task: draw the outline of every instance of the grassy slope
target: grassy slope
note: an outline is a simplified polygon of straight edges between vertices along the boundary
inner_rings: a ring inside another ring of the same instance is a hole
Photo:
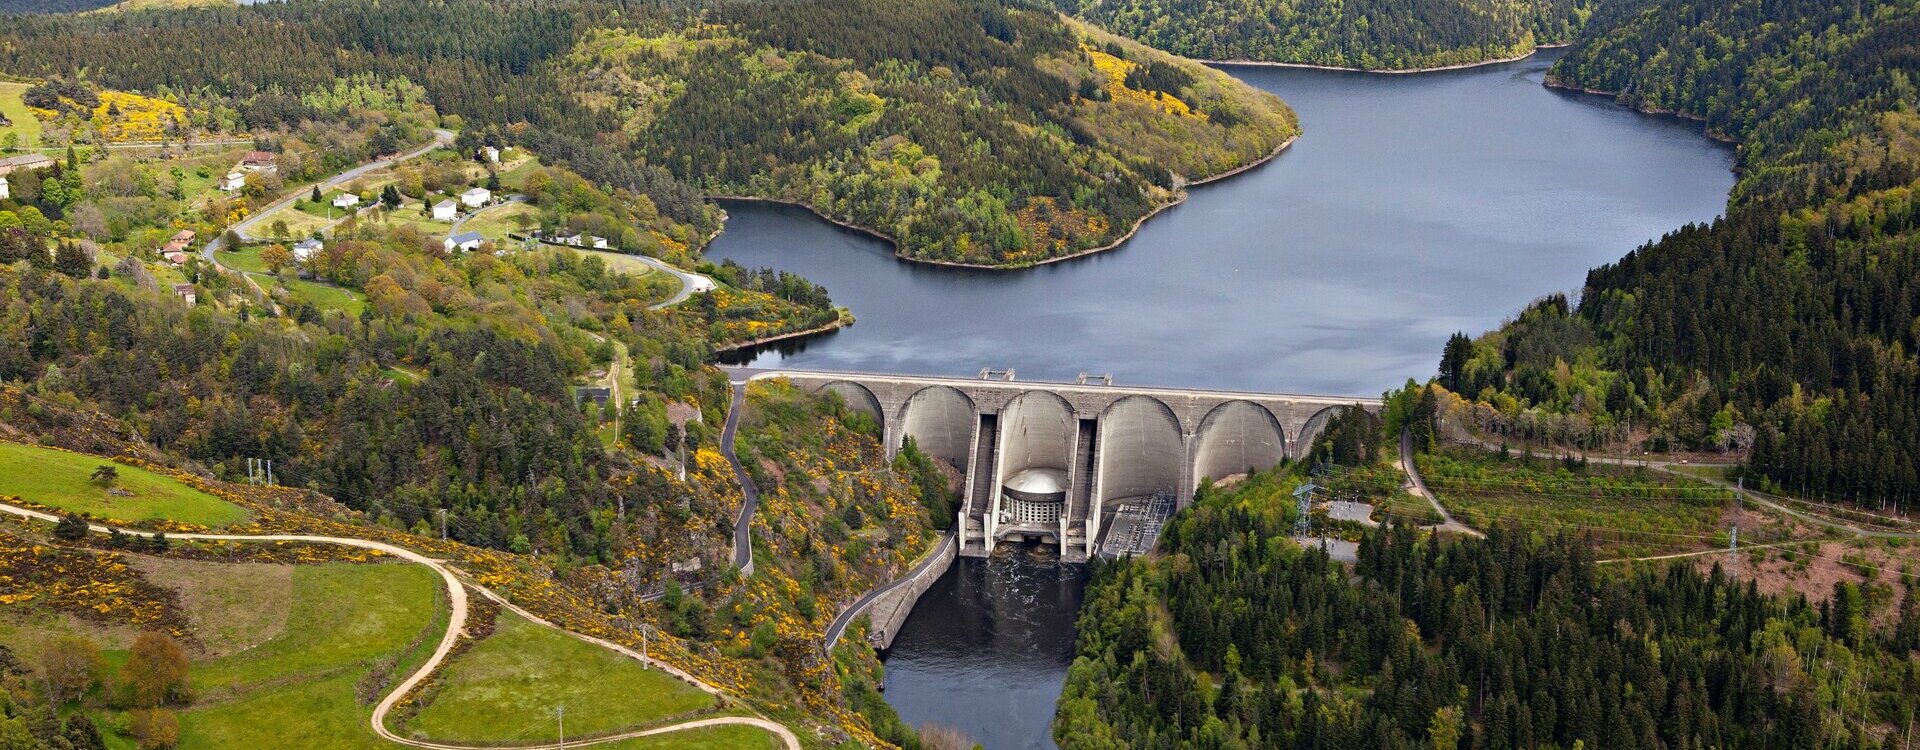
[[[295,568],[292,603],[285,632],[255,648],[195,666],[192,677],[199,704],[182,714],[182,747],[233,748],[277,746],[290,737],[299,737],[305,748],[383,748],[365,724],[371,708],[357,703],[353,690],[373,659],[398,652],[425,633],[419,652],[432,649],[432,632],[444,627],[446,613],[439,599],[439,579],[424,567],[407,564],[359,565],[337,564]]]
[[[18,496],[30,502],[111,519],[137,523],[161,519],[217,527],[245,520],[248,514],[243,509],[161,475],[133,467],[114,464],[103,458],[14,443],[0,443],[0,495]],[[93,470],[100,465],[113,465],[119,474],[115,487],[133,494],[122,498],[89,481]]]
[[[438,740],[481,743],[506,741],[533,727],[552,724],[555,706],[567,706],[567,734],[584,736],[637,727],[713,706],[713,697],[673,677],[610,651],[503,611],[494,632],[447,668],[445,685],[436,698],[409,723],[414,734]]]
[[[18,145],[23,148],[37,144],[40,134],[40,123],[32,115],[22,101],[22,94],[31,85],[24,83],[0,82],[0,113],[4,113],[12,124],[7,126],[0,126],[0,138],[4,138],[7,133],[18,133]]]
[[[530,204],[520,203],[510,203],[490,208],[476,215],[460,227],[463,232],[471,231],[480,233],[489,240],[499,241],[504,240],[509,232],[517,232],[521,227],[512,219],[520,214],[531,218],[531,227],[538,227],[539,210]]]

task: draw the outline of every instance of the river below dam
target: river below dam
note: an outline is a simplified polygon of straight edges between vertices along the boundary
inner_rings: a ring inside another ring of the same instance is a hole
[[[1285,99],[1299,114],[1304,135],[1280,157],[1241,175],[1192,190],[1189,200],[1148,221],[1130,242],[1116,250],[1029,270],[1004,272],[942,268],[896,260],[885,242],[823,222],[800,208],[732,203],[727,229],[708,251],[710,257],[798,272],[824,285],[859,321],[848,329],[751,354],[753,365],[970,376],[984,367],[1016,369],[1022,379],[1069,379],[1082,372],[1111,375],[1121,383],[1371,396],[1433,372],[1448,334],[1489,330],[1540,295],[1578,291],[1587,271],[1687,223],[1709,221],[1720,213],[1733,183],[1733,150],[1704,137],[1697,124],[1633,113],[1599,97],[1549,90],[1540,82],[1559,51],[1545,51],[1523,61],[1444,72],[1394,76],[1274,67],[1229,66],[1226,71]],[[887,697],[906,721],[953,726],[992,750],[1053,747],[1047,729],[1068,664],[1084,572],[1023,550],[992,560],[960,560],[920,601],[887,656]]]

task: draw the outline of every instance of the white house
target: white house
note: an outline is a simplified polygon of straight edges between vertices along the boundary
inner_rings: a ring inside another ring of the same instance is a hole
[[[358,195],[350,192],[343,192],[334,197],[332,204],[335,208],[347,209],[356,206],[360,203],[360,199]]]
[[[461,193],[460,200],[463,205],[468,208],[479,208],[488,204],[491,199],[491,192],[485,188],[477,187]]]
[[[471,251],[479,248],[484,241],[484,237],[476,232],[465,232],[448,237],[443,243],[447,251]]]
[[[238,171],[234,171],[225,175],[220,185],[220,189],[229,192],[241,190],[245,184],[245,173]]]
[[[5,200],[10,198],[10,190],[8,181],[4,176],[0,176],[0,200]]]
[[[451,200],[443,200],[433,206],[432,213],[434,219],[440,221],[447,221],[451,222],[455,219],[457,211],[457,204]]]
[[[500,153],[499,149],[491,146],[482,146],[478,151],[478,155],[488,162],[500,162]]]
[[[597,236],[590,236],[591,247],[595,249],[605,250],[610,249],[609,241],[605,238]]]
[[[576,247],[580,247],[584,245],[583,235],[576,232],[570,232],[562,234],[557,234],[551,240],[556,243]]]
[[[324,249],[324,244],[320,239],[310,238],[296,243],[293,247],[291,253],[296,262],[304,262],[317,253]]]
[[[197,295],[194,286],[191,284],[182,283],[173,285],[173,292],[184,301],[186,305],[191,306],[197,304]]]

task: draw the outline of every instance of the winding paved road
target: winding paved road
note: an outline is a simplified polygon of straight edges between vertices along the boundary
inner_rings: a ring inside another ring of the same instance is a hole
[[[716,288],[716,283],[710,278],[704,275],[683,270],[652,257],[635,253],[631,257],[657,270],[675,276],[681,282],[681,289],[672,297],[665,301],[652,305],[650,309],[661,309],[681,303],[696,293],[705,292]]]
[[[753,573],[753,560],[751,542],[751,520],[756,511],[759,497],[757,489],[735,453],[735,440],[740,416],[744,410],[747,382],[730,380],[731,401],[721,438],[721,451],[730,465],[743,491],[743,502],[734,524],[734,564],[745,576]]]
[[[945,534],[940,543],[908,572],[891,583],[875,588],[847,607],[834,619],[825,632],[823,640],[823,648],[830,651],[854,619],[881,596],[911,581],[920,575],[930,566],[945,556],[947,548],[955,543],[955,525]]]
[[[366,163],[340,173],[319,183],[319,188],[324,191],[357,178],[373,170],[416,158],[438,148],[452,143],[455,132],[436,128],[434,141],[410,152]],[[216,252],[225,248],[228,233],[222,232],[203,246],[201,253],[206,260],[222,271],[239,274],[277,314],[281,314],[280,308],[252,275],[227,267],[218,260]],[[308,194],[304,191],[294,191],[227,228],[243,240],[250,238],[249,231],[268,215]]]
[[[319,183],[318,187],[323,192],[356,179],[372,171],[417,158],[438,148],[452,144],[455,135],[453,131],[436,128],[434,141],[406,153],[365,163],[337,174]],[[246,218],[228,228],[244,240],[250,237],[249,230],[274,211],[308,195],[310,190],[294,191],[253,213]],[[215,252],[223,248],[226,237],[224,231],[204,246],[202,255],[217,266],[224,268],[215,257]]]
[[[382,739],[401,745],[428,750],[501,750],[497,747],[430,742],[401,736],[387,729],[384,719],[401,699],[438,669],[458,642],[465,626],[469,608],[466,587],[445,562],[393,544],[355,538],[312,535],[252,535],[185,533],[172,536],[182,540],[272,542],[292,541],[340,545],[377,551],[430,568],[441,576],[449,597],[450,611],[447,629],[433,653],[416,670],[385,696],[370,715],[370,729]],[[648,729],[556,743],[516,746],[508,750],[562,750],[587,747],[622,740],[721,725],[741,725],[759,728],[778,736],[787,750],[802,750],[797,736],[784,726],[760,717],[729,716],[701,719]],[[489,599],[535,623],[612,650],[666,671],[710,694],[720,697],[721,691],[676,668],[609,641],[565,630],[515,605],[490,590],[476,585],[474,589]],[[0,503],[0,512],[47,522],[58,522],[56,515]],[[110,533],[114,528],[98,524],[88,524],[94,533]]]

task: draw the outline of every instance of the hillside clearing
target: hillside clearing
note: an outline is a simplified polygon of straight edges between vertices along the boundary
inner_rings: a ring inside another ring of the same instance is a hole
[[[532,727],[553,726],[556,707],[566,705],[568,736],[587,736],[643,726],[716,706],[713,697],[682,681],[615,652],[533,623],[510,612],[501,612],[492,635],[480,641],[446,668],[444,682],[436,697],[407,724],[414,735],[441,741],[496,743],[522,736],[541,737],[541,729],[525,735]]]
[[[0,495],[17,496],[31,503],[138,525],[164,519],[216,528],[246,520],[249,514],[243,509],[167,477],[135,467],[116,464],[106,458],[15,443],[0,443]],[[93,482],[91,478],[98,466],[111,466],[118,475],[110,487]]]

